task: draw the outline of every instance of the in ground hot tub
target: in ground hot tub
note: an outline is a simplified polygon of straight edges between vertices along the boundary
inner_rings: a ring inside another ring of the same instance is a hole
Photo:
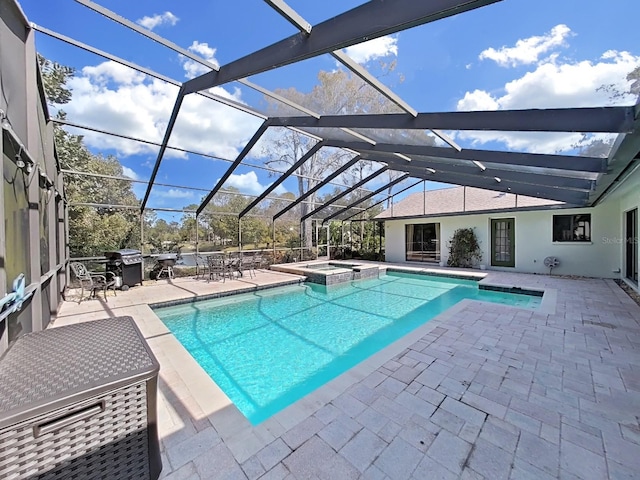
[[[305,276],[309,282],[326,285],[332,285],[349,281],[370,278],[379,278],[380,266],[373,264],[362,264],[334,261],[326,262],[320,262],[271,265],[272,270],[301,275]]]

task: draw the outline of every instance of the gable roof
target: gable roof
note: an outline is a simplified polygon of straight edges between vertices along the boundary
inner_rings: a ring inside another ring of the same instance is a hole
[[[454,187],[413,193],[391,207],[377,215],[375,219],[390,219],[402,217],[411,217],[434,216],[456,214],[467,214],[491,211],[533,209],[548,207],[553,208],[563,208],[571,206],[563,202],[533,197],[469,187],[458,186]]]

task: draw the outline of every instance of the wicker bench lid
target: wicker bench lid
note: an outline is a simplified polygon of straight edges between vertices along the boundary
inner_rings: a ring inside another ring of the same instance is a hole
[[[0,361],[0,427],[11,418],[31,415],[44,406],[50,408],[54,403],[67,402],[71,397],[76,400],[91,396],[124,381],[130,382],[133,377],[148,378],[158,372],[159,365],[131,317],[125,316],[87,322],[27,334],[19,338]]]

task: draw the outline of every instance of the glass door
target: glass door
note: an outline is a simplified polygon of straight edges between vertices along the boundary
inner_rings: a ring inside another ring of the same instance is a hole
[[[626,262],[625,274],[626,278],[637,284],[638,282],[638,209],[636,208],[626,213],[626,226],[625,251]]]
[[[503,219],[491,219],[491,266],[515,267],[515,218],[505,218]]]
[[[440,262],[440,223],[429,223],[427,224],[412,224],[406,225],[406,261],[429,262]]]

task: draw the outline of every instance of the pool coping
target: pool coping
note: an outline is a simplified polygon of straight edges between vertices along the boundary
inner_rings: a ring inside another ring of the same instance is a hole
[[[216,383],[203,369],[154,312],[154,308],[184,304],[210,299],[303,283],[303,278],[277,284],[239,289],[233,292],[223,292],[168,302],[156,302],[147,306],[146,327],[158,334],[148,339],[151,343],[162,342],[162,348],[172,353],[167,359],[185,384],[202,412],[209,420],[238,462],[242,463],[277,438],[309,417],[343,393],[350,387],[372,373],[401,352],[439,327],[449,319],[474,303],[488,303],[478,300],[464,299],[333,379],[257,425],[253,425],[239,410]],[[531,288],[534,292],[544,291],[538,311],[543,314],[555,309],[557,293],[548,288],[541,289]],[[487,274],[456,272],[462,278],[469,279],[474,278],[486,286],[498,288],[519,288],[487,281]],[[391,271],[416,273],[421,270],[425,276],[436,272],[443,276],[449,272],[435,269],[415,269],[411,267],[392,267]],[[496,310],[515,309],[526,310],[521,307],[495,304]],[[386,270],[387,266],[380,266]]]
[[[480,289],[528,295],[541,297],[541,302],[536,311],[543,314],[556,314],[557,294],[557,290],[549,287],[528,287],[524,288],[511,284],[498,283],[490,279],[490,272],[452,272],[449,270],[443,270],[435,268],[424,268],[395,266],[389,267],[381,266],[381,271],[383,268],[387,271],[441,277],[446,277],[467,280],[477,281]],[[510,306],[513,308],[523,308],[516,306]]]

